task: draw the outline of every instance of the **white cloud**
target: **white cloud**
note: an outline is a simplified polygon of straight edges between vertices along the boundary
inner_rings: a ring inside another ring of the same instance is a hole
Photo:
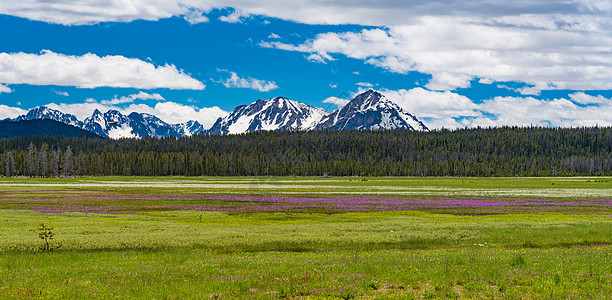
[[[67,55],[55,53],[45,49],[41,54],[15,53],[0,53],[0,83],[12,84],[74,86],[82,88],[110,87],[151,89],[155,88],[186,89],[200,90],[205,88],[204,84],[178,69],[173,65],[156,66],[150,63],[134,58],[128,58],[118,55],[101,57],[90,53],[80,56]]]
[[[494,81],[488,78],[480,78],[479,81],[479,83],[483,84],[487,84],[489,85],[493,83]]]
[[[267,37],[270,39],[279,39],[282,38],[278,35],[274,33],[272,33]]]
[[[54,93],[58,95],[68,97],[69,95],[69,93],[62,91],[53,90]]]
[[[330,97],[325,99],[321,102],[332,104],[337,106],[337,108],[341,108],[345,106],[350,100],[340,98],[336,97]]]
[[[538,99],[531,97],[497,97],[476,103],[464,96],[449,91],[441,92],[431,91],[420,88],[416,88],[409,90],[383,90],[382,92],[389,100],[393,101],[422,120],[430,128],[451,128],[501,126],[505,125],[512,126],[527,126],[531,125],[561,127],[594,126],[612,126],[612,119],[608,116],[612,115],[612,100],[601,96],[591,96],[581,92],[571,94],[568,99]]]
[[[132,104],[124,110],[132,112],[132,111],[143,112],[153,114],[166,122],[173,124],[185,122],[189,120],[196,120],[206,128],[210,128],[219,117],[225,117],[229,113],[216,106],[210,107],[199,108],[188,106],[173,102],[159,102],[153,107],[148,106],[141,104]]]
[[[204,16],[207,12],[200,9],[195,8],[186,12],[184,15],[184,19],[191,24],[205,23],[209,21],[208,17]]]
[[[240,10],[236,9],[235,11],[228,15],[219,17],[219,20],[223,22],[234,23],[242,23],[244,18],[248,17],[250,15],[244,13]]]
[[[474,111],[479,107],[468,98],[462,95],[448,91],[443,92],[431,91],[418,87],[410,90],[382,90],[381,92],[390,100],[398,104],[403,108],[420,117],[435,118],[443,118],[461,116],[474,116],[479,115]]]
[[[494,122],[495,126],[508,125],[514,125],[525,126],[532,125],[562,127],[591,126],[599,125],[602,126],[608,126],[612,125],[612,121],[609,117],[612,113],[612,101],[608,98],[605,104],[594,106],[589,106],[581,107],[566,99],[539,100],[532,97],[497,97],[485,101],[478,107],[483,111],[496,116],[492,118],[481,116],[472,121],[471,126],[476,126],[484,122],[489,123]]]
[[[109,130],[108,135],[111,139],[130,138],[141,138],[136,134],[132,133],[132,128],[127,124],[123,124],[120,126],[115,126]]]
[[[247,77],[246,78],[238,76],[236,72],[225,70],[218,70],[221,72],[225,72],[230,74],[230,78],[220,81],[224,86],[228,88],[247,88],[257,90],[261,92],[266,92],[272,90],[279,88],[278,87],[275,82],[271,81],[260,80],[258,79]]]
[[[27,113],[27,111],[23,109],[15,107],[11,107],[6,105],[0,104],[0,120],[3,120],[7,118],[14,118]]]
[[[127,22],[138,19],[155,20],[176,16],[186,15],[191,11],[200,11],[207,12],[216,8],[232,8],[244,15],[262,15],[309,24],[356,24],[381,26],[410,23],[416,17],[428,15],[433,16],[449,16],[458,17],[465,16],[492,17],[500,18],[507,15],[519,19],[522,15],[535,13],[551,15],[584,14],[609,16],[612,9],[609,0],[571,0],[560,2],[556,0],[513,1],[493,0],[448,1],[444,0],[412,1],[392,1],[314,0],[309,1],[297,0],[286,0],[279,6],[278,1],[266,0],[135,0],[110,1],[88,0],[74,1],[52,0],[26,0],[22,1],[0,1],[0,13],[42,21],[68,25],[89,24],[101,22]],[[536,18],[528,22],[523,22],[523,26],[549,24]]]
[[[6,85],[0,84],[0,93],[11,93],[14,91],[11,88]]]
[[[318,54],[314,53],[311,53],[310,55],[306,57],[309,61],[326,64],[328,60],[332,60],[330,56],[330,59],[327,59]]]
[[[356,85],[362,87],[368,88],[372,88],[374,85],[370,83],[364,82],[357,82]]]
[[[399,73],[414,71],[432,75],[432,79],[427,85],[428,89],[441,90],[469,87],[472,79],[485,78],[483,82],[523,82],[531,86],[520,90],[526,94],[538,94],[540,90],[562,89],[585,90],[599,90],[612,89],[612,58],[609,54],[612,50],[612,19],[576,16],[525,15],[520,18],[507,18],[499,25],[499,20],[468,17],[427,16],[413,19],[413,24],[390,26],[386,28],[366,29],[356,32],[331,32],[319,34],[315,38],[296,45],[274,41],[261,43],[261,47],[271,47],[283,50],[317,54],[324,59],[338,55],[343,55]]]
[[[609,103],[611,99],[608,99],[600,95],[596,96],[592,96],[584,93],[585,92],[577,92],[569,95],[570,99],[571,100],[577,103],[585,105],[594,104],[600,104]]]
[[[111,105],[127,103],[131,103],[135,101],[136,100],[159,100],[157,101],[166,100],[160,94],[156,93],[151,94],[144,92],[141,91],[137,94],[132,94],[127,96],[123,96],[119,98],[115,98],[110,100],[102,100],[101,103],[107,105]]]
[[[423,120],[430,129],[437,128],[455,128],[466,127],[454,119],[461,116],[466,117],[474,117],[482,115],[477,111],[478,106],[467,97],[448,91],[443,92],[431,91],[419,87],[409,90],[382,90],[381,92],[390,100],[396,103],[410,113]]]

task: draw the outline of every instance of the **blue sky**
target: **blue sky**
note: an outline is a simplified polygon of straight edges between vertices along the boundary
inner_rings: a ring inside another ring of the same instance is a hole
[[[448,4],[444,1],[310,1],[287,1],[280,5],[273,1],[212,1],[205,0],[83,1],[79,4],[33,0],[9,4],[0,2],[0,31],[3,35],[0,45],[0,118],[13,117],[37,106],[46,105],[85,118],[95,109],[154,113],[171,124],[195,119],[208,126],[238,105],[250,103],[258,99],[282,96],[333,111],[357,93],[370,88],[378,90],[433,128],[515,125],[570,126],[612,125],[612,3],[600,0],[550,1],[492,1],[474,0]]]

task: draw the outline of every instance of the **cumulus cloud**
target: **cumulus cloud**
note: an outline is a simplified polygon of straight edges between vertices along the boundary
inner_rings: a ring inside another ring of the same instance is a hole
[[[562,98],[558,99],[548,99],[542,100],[531,97],[497,97],[483,102],[479,107],[482,111],[495,116],[492,118],[483,115],[472,120],[470,126],[484,125],[493,123],[497,126],[506,125],[513,125],[526,126],[531,125],[561,127],[593,126],[597,125],[604,126],[608,126],[612,125],[612,121],[609,117],[612,112],[612,100],[610,99],[600,105],[588,106],[579,106],[567,99]]]
[[[570,99],[571,100],[577,103],[585,105],[594,104],[604,104],[609,102],[610,100],[600,95],[596,96],[589,95],[584,93],[585,92],[577,92],[569,95]]]
[[[374,85],[370,83],[366,82],[357,82],[355,85],[362,87],[368,88],[372,88]]]
[[[68,97],[69,95],[69,93],[62,91],[53,90],[54,93],[61,96]]]
[[[186,89],[201,90],[205,88],[204,84],[178,69],[173,65],[156,66],[150,63],[137,59],[117,55],[101,57],[90,53],[80,56],[59,54],[45,49],[40,54],[16,53],[0,53],[0,82],[10,84],[74,86],[82,88],[110,87],[151,89],[155,88]]]
[[[306,58],[319,63],[331,60],[338,54],[353,58],[400,73],[415,71],[433,75],[427,86],[429,89],[446,90],[469,86],[472,79],[481,79],[485,82],[502,81],[515,81],[527,83],[528,87],[517,90],[526,95],[538,95],[541,90],[560,89],[593,90],[612,89],[612,59],[609,54],[612,50],[612,3],[607,0],[570,0],[562,2],[555,0],[515,1],[489,0],[450,1],[442,0],[418,1],[364,1],[342,0],[335,1],[317,0],[305,2],[301,0],[287,0],[281,5],[274,1],[230,0],[151,0],[96,1],[27,0],[27,1],[0,2],[0,13],[42,21],[70,25],[103,22],[126,22],[138,19],[153,20],[175,16],[182,16],[191,23],[207,21],[206,13],[214,9],[228,9],[231,13],[219,19],[228,22],[242,22],[247,16],[260,15],[309,24],[346,24],[371,25],[381,27],[354,32],[325,33],[298,45],[285,44],[278,42],[263,42],[262,46],[307,53]]]
[[[332,104],[337,106],[337,108],[341,108],[345,106],[351,100],[335,97],[328,97],[321,102],[326,103]]]
[[[0,120],[3,120],[7,118],[14,118],[27,113],[27,111],[23,109],[16,107],[11,107],[6,105],[0,104]]]
[[[409,90],[386,90],[380,91],[389,99],[424,121],[429,128],[451,128],[501,126],[531,126],[529,125],[560,127],[595,126],[612,126],[612,121],[609,117],[612,113],[612,99],[601,96],[592,96],[581,92],[570,94],[568,98],[550,99],[538,99],[531,97],[497,97],[477,103],[464,96],[448,91],[442,92],[432,91],[421,88],[416,88]]]
[[[116,126],[110,129],[108,133],[108,135],[111,139],[130,138],[139,138],[141,137],[132,132],[132,128],[127,124],[121,124],[121,126]]]
[[[311,53],[305,58],[309,60],[309,61],[326,64],[328,60],[333,60],[331,57],[325,58],[320,55],[315,53]]]
[[[14,91],[11,88],[6,85],[0,84],[0,93],[11,93]]]
[[[413,19],[414,24],[391,26],[385,28],[365,29],[355,32],[333,32],[323,33],[300,44],[288,44],[277,41],[259,43],[264,47],[315,54],[324,59],[340,55],[356,59],[399,73],[414,71],[433,75],[427,86],[431,90],[448,90],[469,87],[472,79],[483,78],[483,82],[523,82],[529,85],[520,91],[525,94],[538,94],[542,90],[558,89],[595,90],[612,89],[612,59],[609,54],[612,50],[612,22],[608,19],[577,17],[567,17],[528,15],[521,18],[505,18],[502,23],[468,17],[433,17],[427,16]],[[529,24],[526,20],[532,20],[534,24]]]
[[[282,38],[278,35],[274,33],[272,33],[267,37],[270,39],[279,39]]]
[[[205,15],[207,12],[200,9],[195,8],[188,11],[184,14],[184,19],[188,22],[193,25],[193,24],[204,23],[209,21],[208,17]]]
[[[166,100],[160,94],[156,93],[151,94],[144,92],[141,91],[137,94],[132,94],[127,96],[123,96],[119,98],[115,98],[110,100],[102,100],[101,103],[107,105],[111,105],[127,103],[131,103],[135,101],[136,100],[159,100],[157,101]]]
[[[249,14],[245,14],[245,13],[238,9],[235,9],[231,14],[224,16],[220,16],[219,19],[220,21],[230,23],[242,23],[245,18],[249,16]]]
[[[330,1],[326,0],[285,0],[281,6],[275,1],[235,0],[139,0],[105,1],[90,0],[74,1],[50,0],[28,0],[26,1],[8,1],[0,2],[0,13],[42,21],[68,25],[89,24],[101,22],[127,22],[138,19],[149,20],[156,20],[173,16],[187,16],[190,11],[201,11],[206,12],[216,8],[232,8],[244,15],[261,15],[310,24],[356,24],[381,26],[409,23],[415,17],[426,15],[496,17],[507,15],[519,15],[536,13],[553,15],[578,14],[587,14],[606,15],[612,11],[610,2],[606,0],[571,0],[560,2],[556,0],[515,1],[493,0],[448,1],[444,0],[412,1],[365,1],[343,0]]]
[[[229,113],[216,106],[210,107],[199,108],[191,106],[187,106],[179,103],[171,102],[159,102],[153,107],[142,104],[135,104],[128,106],[125,110],[130,112],[135,111],[153,114],[166,122],[173,124],[185,122],[189,120],[196,120],[206,128],[210,128],[219,117],[224,117],[229,114]]]
[[[230,77],[227,79],[219,81],[226,87],[229,88],[247,88],[257,90],[261,92],[265,92],[279,88],[274,81],[267,81],[253,78],[249,77],[242,77],[238,76],[236,72],[225,70],[219,70],[219,72],[229,73]]]
[[[403,89],[399,90],[382,90],[382,93],[390,100],[398,104],[409,111],[421,117],[436,118],[462,116],[474,116],[478,115],[475,111],[478,107],[472,100],[462,95],[448,91],[443,92],[431,91],[418,87],[413,89],[407,90]]]

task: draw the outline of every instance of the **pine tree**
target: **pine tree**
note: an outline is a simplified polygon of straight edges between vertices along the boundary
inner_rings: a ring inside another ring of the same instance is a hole
[[[45,177],[49,176],[49,163],[48,152],[48,148],[47,144],[43,144],[43,145],[38,153],[38,157],[37,157],[39,169],[39,175]]]
[[[69,145],[64,153],[63,157],[62,176],[69,177],[74,175],[75,168],[74,167],[74,159],[72,151],[70,146]]]
[[[36,146],[32,143],[29,144],[26,163],[27,165],[27,175],[31,177],[39,176],[40,169],[39,167],[39,163]]]
[[[51,150],[50,155],[49,172],[49,176],[52,177],[58,177],[59,175],[59,151],[53,150]]]
[[[14,158],[13,153],[12,151],[9,151],[5,153],[5,173],[6,177],[11,177],[16,175],[15,172],[15,162]]]

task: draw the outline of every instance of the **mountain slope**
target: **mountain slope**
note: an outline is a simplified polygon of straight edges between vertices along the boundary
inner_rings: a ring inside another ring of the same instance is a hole
[[[16,118],[12,121],[33,120],[38,120],[49,119],[57,121],[66,124],[81,128],[83,123],[77,119],[76,116],[70,114],[66,114],[60,111],[49,108],[45,106],[41,106],[30,110],[26,115],[23,115]]]
[[[234,134],[266,130],[273,131],[285,131],[308,130],[315,128],[319,121],[329,113],[322,109],[311,106],[307,104],[282,97],[276,97],[268,100],[262,99],[258,100],[248,105],[240,105],[225,118],[219,118],[211,128],[205,132],[212,135],[225,134]]]
[[[39,120],[36,119],[32,120],[28,120],[12,121],[8,120],[0,121],[0,138],[17,137],[43,136],[66,137],[99,137],[99,136],[91,132],[60,122],[50,119],[43,119]]]
[[[182,123],[171,125],[172,127],[179,136],[190,136],[200,134],[204,132],[205,130],[203,126],[197,121],[196,121],[191,120],[184,123]]]
[[[369,90],[358,95],[341,109],[335,111],[321,120],[315,129],[340,130],[355,130],[408,129],[423,131],[428,130],[426,126],[414,116],[407,112],[378,92]]]

